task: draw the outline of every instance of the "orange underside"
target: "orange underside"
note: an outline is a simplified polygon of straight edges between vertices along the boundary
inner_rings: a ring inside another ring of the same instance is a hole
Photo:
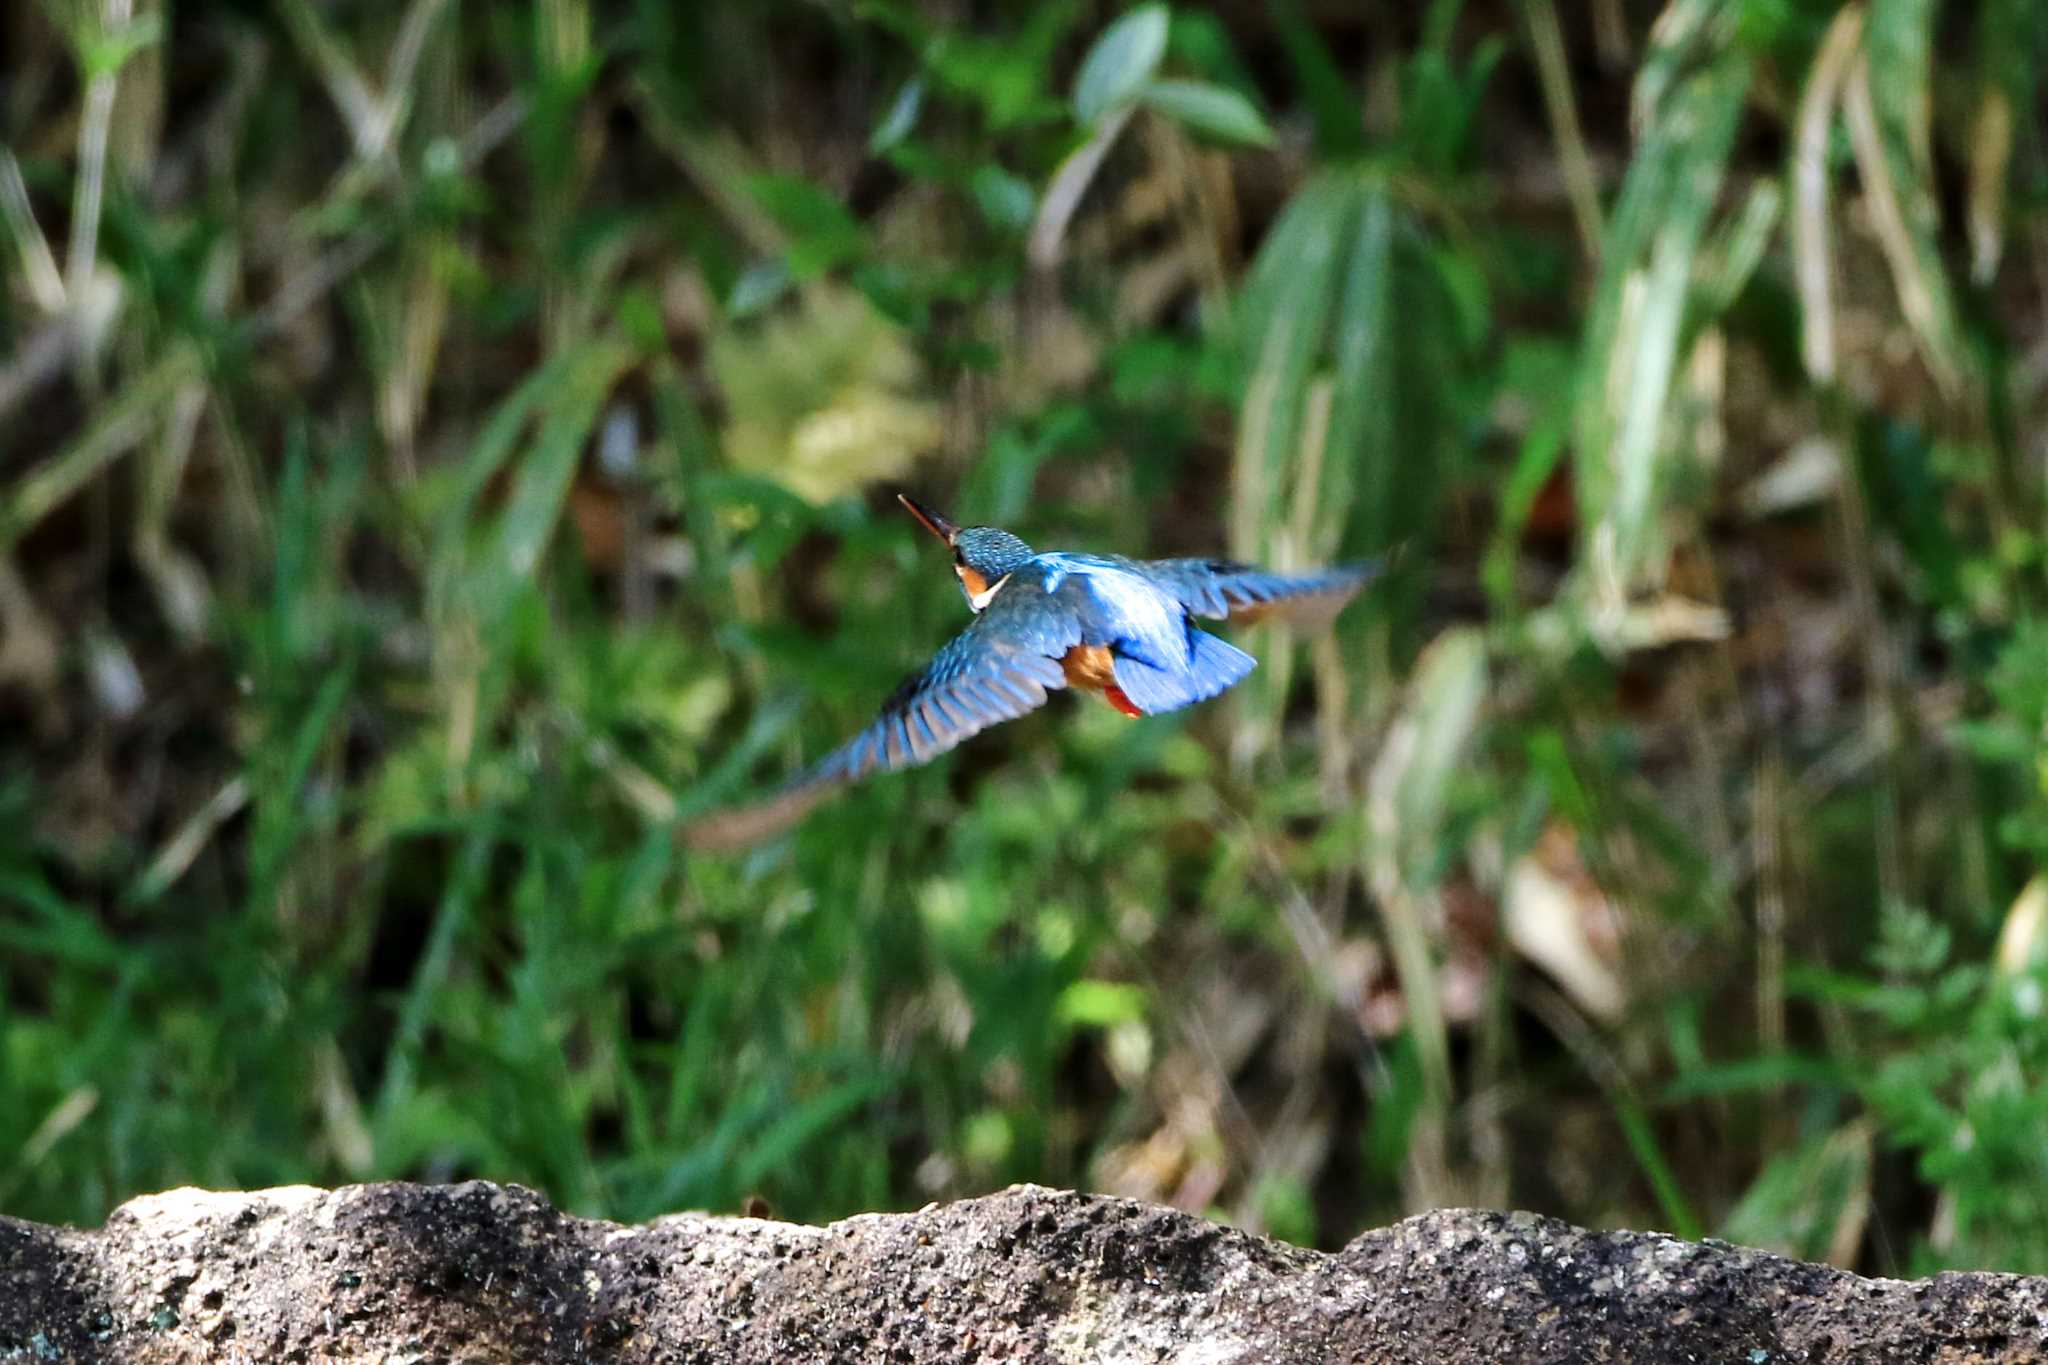
[[[1128,716],[1136,717],[1144,714],[1115,683],[1113,655],[1108,647],[1081,645],[1070,649],[1061,661],[1069,685],[1078,689],[1099,692],[1115,709]]]
[[[1141,717],[1143,713],[1127,696],[1120,688],[1113,684],[1103,689],[1103,696],[1115,709],[1130,717]]]

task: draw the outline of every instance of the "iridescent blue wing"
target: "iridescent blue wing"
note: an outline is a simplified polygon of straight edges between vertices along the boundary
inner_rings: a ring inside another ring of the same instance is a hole
[[[1379,575],[1382,566],[1377,562],[1361,562],[1303,575],[1280,574],[1224,559],[1188,558],[1136,562],[1163,589],[1176,596],[1190,614],[1213,619],[1255,620],[1273,613],[1335,611]]]
[[[963,632],[947,643],[926,667],[905,681],[883,706],[878,720],[811,770],[808,781],[839,782],[922,764],[991,726],[1042,707],[1049,691],[1067,685],[1061,659],[1082,640],[1082,621],[1065,593],[1047,593],[1040,582],[1019,575],[1003,586]]]
[[[752,805],[720,811],[692,822],[682,832],[683,841],[698,849],[728,849],[767,838],[792,825],[837,788],[870,775],[922,764],[985,729],[1043,706],[1050,691],[1067,685],[1061,660],[1083,637],[1071,590],[1048,594],[1042,582],[1020,574],[1000,589],[963,632],[945,645],[925,668],[905,681],[883,706],[878,720],[773,796]]]

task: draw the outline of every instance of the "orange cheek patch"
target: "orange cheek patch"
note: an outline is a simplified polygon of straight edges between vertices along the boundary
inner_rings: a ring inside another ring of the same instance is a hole
[[[956,572],[967,593],[972,597],[979,597],[987,591],[988,582],[984,575],[973,569],[965,566],[956,566]]]

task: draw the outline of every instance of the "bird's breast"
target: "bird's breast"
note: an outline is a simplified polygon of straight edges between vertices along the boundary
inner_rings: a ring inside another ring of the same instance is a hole
[[[1069,686],[1081,690],[1099,692],[1116,709],[1126,715],[1135,717],[1143,714],[1116,683],[1114,669],[1114,657],[1110,646],[1082,644],[1069,649],[1061,661]]]
[[[1101,691],[1114,684],[1114,662],[1110,646],[1099,644],[1082,644],[1070,648],[1061,661],[1069,686],[1087,691]]]

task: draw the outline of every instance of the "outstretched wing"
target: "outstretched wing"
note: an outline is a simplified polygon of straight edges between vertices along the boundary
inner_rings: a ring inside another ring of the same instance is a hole
[[[1049,691],[1067,685],[1061,658],[1083,639],[1081,621],[1071,605],[1037,581],[1020,578],[1003,586],[964,631],[946,644],[926,667],[905,681],[885,703],[876,722],[818,764],[808,776],[812,781],[850,781],[927,762],[985,729],[1043,706]]]
[[[921,764],[951,749],[982,730],[1042,707],[1050,691],[1067,686],[1061,659],[1083,638],[1080,617],[1062,594],[1047,592],[1041,582],[1020,576],[1003,587],[967,627],[894,692],[872,724],[775,795],[754,805],[718,812],[692,823],[682,834],[691,847],[717,849],[753,842],[787,828],[838,787],[868,776]]]
[[[1158,584],[1176,597],[1191,615],[1248,622],[1273,614],[1334,612],[1381,573],[1381,564],[1373,560],[1302,575],[1277,574],[1249,565],[1223,559],[1189,558],[1140,562],[1140,567]]]

